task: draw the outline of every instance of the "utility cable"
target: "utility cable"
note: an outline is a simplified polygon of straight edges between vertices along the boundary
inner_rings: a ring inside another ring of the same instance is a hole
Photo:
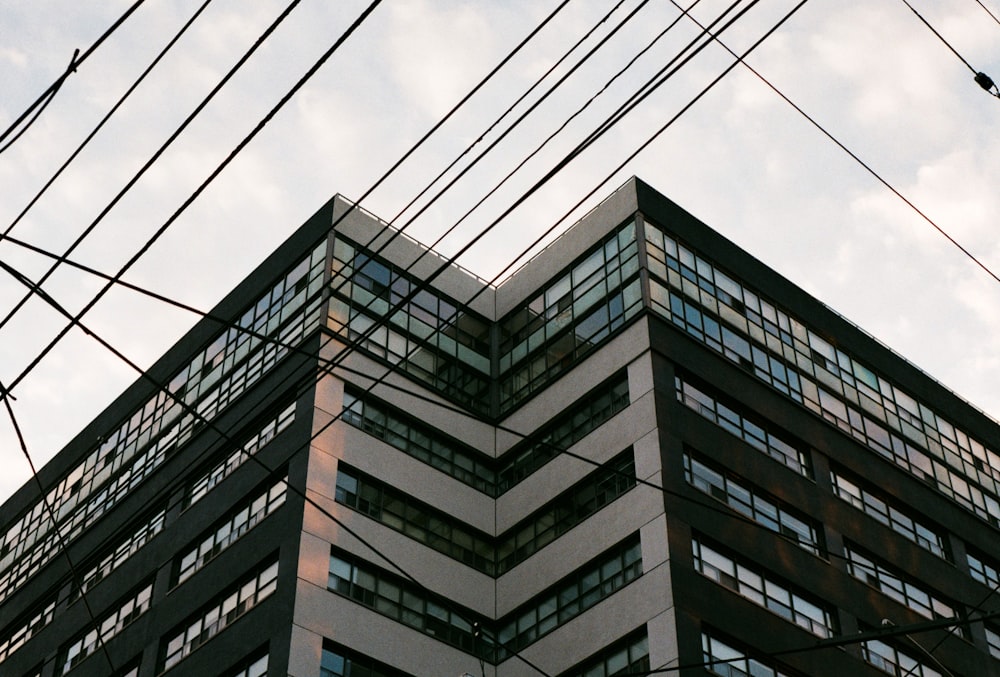
[[[319,69],[354,32],[383,0],[373,0],[368,6],[333,44],[309,69],[253,129],[208,176],[168,219],[120,269],[114,276],[116,280],[121,278],[152,246],[156,241],[181,215],[228,165]],[[72,322],[63,327],[59,333],[11,383],[8,390],[11,390],[36,366],[73,326]],[[85,315],[114,285],[110,281],[75,315],[77,319]],[[283,19],[300,0],[294,0],[278,20]],[[261,40],[255,43],[254,50],[260,44]],[[30,298],[30,292],[24,299]],[[272,24],[271,31],[277,24]]]
[[[56,86],[48,95],[42,104],[38,106],[34,114],[14,136],[4,145],[0,149],[0,153],[2,153],[12,146],[21,136],[29,130],[53,100],[67,77],[76,70],[76,61],[79,55],[79,50],[76,49],[63,75],[57,82]]]
[[[710,86],[701,92],[704,93],[709,88],[715,84],[720,80],[722,76],[720,75],[714,82],[709,85]],[[768,35],[779,27],[782,24],[780,23],[772,29],[768,34]],[[765,38],[761,38],[761,40],[756,43],[751,49],[755,48],[756,46],[760,44],[760,42]],[[650,143],[651,143],[652,139],[649,140],[649,141],[640,148],[640,150]],[[800,3],[800,7],[803,3],[804,5],[805,0],[804,0]],[[663,129],[667,128],[666,127],[666,126],[662,129],[661,129],[659,133],[662,133]],[[689,108],[694,102],[693,102],[687,107]],[[796,8],[793,12],[797,10],[799,8]],[[687,111],[687,108],[683,109]],[[640,151],[636,151],[637,154]],[[767,35],[764,36],[766,39]],[[792,15],[790,13],[788,16]],[[694,100],[697,101],[697,98]],[[788,18],[786,15],[786,19]],[[676,119],[676,115],[675,118],[673,119]],[[728,72],[728,71],[729,70],[725,71]],[[725,75],[725,73],[722,74]],[[658,136],[658,135],[659,134],[655,135]],[[655,137],[656,136],[652,137],[655,138]],[[783,23],[784,19],[782,22]],[[678,116],[680,115],[679,113]]]
[[[608,81],[603,87],[572,114],[554,131],[537,146],[432,243],[427,248],[420,258],[431,252],[477,209],[480,207],[525,165],[605,91],[680,20],[680,15],[672,22]],[[554,84],[500,136],[485,149],[432,199],[429,203],[415,214],[374,252],[377,256],[418,217],[470,170],[511,131],[532,112],[585,62],[642,9],[648,0],[640,3],[624,18],[593,48],[575,65]],[[675,63],[694,43],[697,38],[678,53],[669,63]],[[682,10],[682,16],[701,0],[697,0],[686,10]],[[365,248],[369,248],[378,236],[368,242]],[[737,0],[729,7],[731,8],[743,0]],[[387,225],[394,225],[392,220]]]
[[[740,60],[743,66],[758,78],[825,136],[847,154],[881,184],[899,198],[911,209],[992,278],[1000,284],[1000,276],[956,240],[946,231],[856,154],[852,151],[815,119],[807,113],[760,73],[719,39],[715,37],[717,43],[733,56]],[[680,7],[675,0],[670,0],[674,5]],[[692,17],[697,25],[701,25]]]
[[[619,0],[616,4],[557,60],[526,90],[497,117],[482,133],[439,173],[404,207],[397,214],[389,223],[398,219],[409,209],[462,159],[492,131],[550,75],[603,24],[624,4],[625,0]],[[359,204],[364,200],[358,199]]]
[[[30,467],[33,480],[36,485],[45,510],[52,525],[60,550],[66,561],[74,581],[81,582],[80,578],[58,525],[57,518],[38,475],[10,401],[12,397],[0,383],[0,393],[19,444],[21,450]],[[108,665],[110,674],[115,673],[115,666],[104,640],[102,628],[98,627],[96,617],[88,600],[83,596],[83,602],[91,624],[95,629],[98,643]],[[0,263],[6,269],[6,264]]]
[[[78,56],[79,50],[76,50],[69,66],[64,73],[45,90],[4,132],[0,133],[0,143],[4,142],[34,111],[40,107],[44,108],[55,94],[62,86],[68,76],[73,72],[111,35],[126,21],[145,0],[137,0],[84,52]],[[4,146],[0,151],[6,150],[13,141]],[[32,120],[37,118],[38,112]]]
[[[1000,92],[992,79],[983,72],[976,70],[942,35],[906,0],[901,0],[917,17],[973,74],[975,82],[983,89],[993,96],[1000,98]]]
[[[999,26],[1000,24],[1000,18],[983,3],[982,0],[975,0],[987,13]]]
[[[76,248],[95,228],[163,154],[239,70],[262,45],[297,6],[301,0],[292,0],[275,20],[267,28],[226,74],[185,119],[181,124],[152,155],[90,224],[64,252],[64,257],[69,256]],[[1,330],[32,296],[28,292],[0,321]],[[57,260],[37,282],[40,286],[55,272],[59,265]],[[11,382],[10,389],[16,388],[16,382]],[[97,298],[104,295],[102,291]]]
[[[205,0],[194,13],[119,99],[94,128],[16,217],[13,221],[0,236],[1,243],[6,237],[84,149],[89,143],[145,79],[213,0]]]

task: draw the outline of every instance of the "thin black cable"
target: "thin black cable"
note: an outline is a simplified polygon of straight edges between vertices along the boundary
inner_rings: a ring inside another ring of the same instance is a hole
[[[59,549],[64,557],[71,572],[73,579],[78,582],[81,580],[69,553],[67,545],[57,524],[57,517],[49,501],[38,475],[10,401],[11,397],[5,388],[0,383],[0,393],[17,438],[20,448],[30,467],[32,476],[55,534]],[[115,673],[115,667],[103,638],[103,632],[97,627],[97,620],[89,601],[83,596],[84,605],[90,621],[97,631],[97,641],[107,662],[111,673]]]
[[[167,220],[121,268],[114,276],[116,280],[121,278],[150,248],[228,165],[319,69],[354,32],[383,0],[373,0],[368,6],[333,44],[309,69],[253,129],[244,138]],[[11,383],[9,387],[11,390],[30,372],[73,326],[72,321],[64,327]],[[86,314],[114,285],[110,281],[75,315],[77,319]],[[300,0],[294,0],[278,20],[283,19]],[[258,40],[253,49],[260,45],[262,40]],[[31,298],[30,292],[24,299]],[[276,23],[269,30],[276,28]]]
[[[378,255],[397,237],[406,231],[408,227],[470,171],[578,70],[587,61],[642,10],[650,0],[642,0],[624,17],[535,101],[512,122],[509,126],[454,177],[446,184],[419,210],[400,226],[395,226],[395,222],[421,197],[427,192],[440,177],[436,178],[394,217],[388,221],[387,225],[395,227],[397,231],[372,253]],[[425,248],[430,252],[491,195],[503,185],[505,180],[499,183],[462,217],[449,228],[433,243]],[[533,83],[528,92],[532,91],[563,60],[561,59],[544,75]],[[362,246],[369,250],[380,235],[376,235]],[[606,15],[581,41],[588,36],[606,20]],[[509,108],[508,112],[524,99],[523,95]],[[502,120],[502,115],[487,131],[491,130]],[[452,168],[459,158],[446,169]],[[471,151],[471,145],[466,152]]]
[[[982,0],[975,0],[989,15],[999,26],[1000,24],[1000,18],[983,3]]]
[[[27,132],[53,100],[67,77],[71,72],[75,72],[76,66],[76,61],[79,55],[79,50],[76,49],[64,74],[58,81],[54,89],[50,92],[41,105],[37,107],[35,113],[27,123],[4,145],[0,149],[0,153],[2,153],[12,146],[23,134]]]
[[[118,280],[130,266],[134,264],[180,214],[200,193],[277,111],[329,57],[346,35],[325,53],[268,115],[209,177],[199,188],[147,242],[143,247],[114,277]],[[569,0],[564,1],[530,34],[461,101],[448,114],[445,119],[452,114],[480,88],[494,74],[504,65],[549,21],[567,4]],[[62,338],[72,325],[66,326],[11,384],[11,390],[31,371],[51,348]],[[433,128],[378,181],[365,194],[370,194],[385,178],[420,146],[445,121],[443,120]],[[98,294],[78,315],[82,317],[107,291],[112,286],[109,282]],[[349,31],[353,31],[356,26],[381,0],[376,0]],[[356,202],[337,222],[346,217],[355,207]]]
[[[168,394],[187,414],[191,415],[215,432],[228,444],[233,444],[233,439],[214,422],[203,415],[193,406],[185,402],[183,398],[173,393],[164,385],[80,321],[34,282],[8,264],[0,260],[0,268],[26,286],[32,287],[35,294],[65,317],[71,320],[71,326],[76,326],[140,375],[142,379],[147,381],[159,390]],[[425,586],[393,560],[384,554],[369,541],[307,495],[305,491],[295,486],[286,478],[284,482],[286,489],[299,496],[309,505],[331,520],[365,547],[391,566],[396,572],[421,589],[438,597],[438,595]],[[488,637],[489,641],[494,645],[505,649],[517,658],[545,677],[550,677],[546,672],[532,663],[518,652],[508,648],[507,643],[498,641],[496,637]],[[246,457],[265,471],[270,477],[279,471],[268,466],[254,454],[250,454]],[[307,450],[312,440],[329,426],[325,426],[304,445]],[[6,400],[10,395],[8,390],[2,390],[2,399]],[[445,605],[454,608],[449,599]],[[35,473],[35,480],[42,488]]]
[[[0,236],[2,242],[6,237],[84,149],[89,143],[145,79],[213,0],[205,0],[194,13],[111,108],[101,120],[58,169],[47,181]]]
[[[70,73],[75,71],[104,41],[118,29],[145,0],[137,0],[77,59],[76,55],[67,70],[36,99],[0,136],[0,143],[6,140],[23,121],[32,114],[35,109],[41,105],[46,105],[48,100],[62,85]]]
[[[636,153],[634,153],[632,157],[643,149],[650,143],[652,142],[652,140],[656,138],[669,124],[668,122],[668,125],[666,125],[656,134],[642,146],[641,146],[639,150],[636,151]],[[777,25],[766,35],[752,47],[751,46],[751,50],[755,48],[758,45],[772,32],[778,28],[784,21],[783,19],[782,22],[781,22]],[[722,76],[724,76],[728,70],[721,75],[707,87],[702,93],[703,94],[715,84],[720,80],[721,80]],[[695,100],[696,102],[700,96],[700,94],[698,98],[697,98],[693,101],[683,110],[676,116],[675,116],[674,120],[676,120],[679,115],[689,108],[691,104],[692,106]],[[807,0],[802,0],[802,1],[799,6],[800,7]],[[798,7],[797,7],[791,11],[794,13],[794,11],[797,11]],[[791,14],[790,12],[789,15],[784,18],[787,19]],[[748,50],[748,54],[749,52],[750,50]]]
[[[470,170],[489,152],[495,148],[509,133],[545,100],[624,26],[647,4],[648,0],[643,0],[566,73],[555,83],[501,135],[496,139],[453,179],[441,189],[435,197],[404,224],[374,252],[375,256],[379,254],[418,217]],[[477,209],[481,206],[504,185],[510,178],[534,157],[609,87],[669,30],[680,21],[679,16],[649,44],[611,78],[602,88],[580,107],[530,153],[524,158],[432,243],[426,247],[427,251],[421,254],[418,261],[431,252]],[[676,61],[690,45],[689,43],[671,62]],[[369,241],[364,247],[368,249],[378,236]],[[390,220],[387,225],[393,225],[394,220]],[[695,0],[693,7],[700,0]],[[737,0],[735,5],[743,0]]]
[[[526,90],[477,137],[475,141],[465,149],[440,172],[404,207],[387,223],[391,223],[402,216],[409,209],[449,171],[478,144],[484,140],[486,136],[522,102],[582,44],[624,4],[625,0],[620,0],[557,60]],[[359,198],[358,203],[364,200]]]
[[[357,339],[359,343],[365,341],[376,331],[387,323],[389,318],[398,312],[404,312],[406,307],[416,296],[453,265],[457,260],[582,152],[579,146],[568,154],[497,217],[450,258],[443,260],[441,265],[417,284],[378,319],[373,322]],[[736,61],[715,79],[695,98],[616,168],[610,175],[575,205],[558,221],[526,249],[533,247],[606,183],[626,164],[668,128],[677,119],[740,62]],[[747,53],[754,49],[808,0],[803,0],[793,10],[750,48]],[[330,361],[334,365],[343,361],[354,348],[344,347]],[[599,133],[588,138],[591,144],[613,127],[604,123]],[[490,287],[484,286],[462,305],[467,307]],[[407,269],[412,268],[426,253],[420,255]],[[327,373],[331,373],[330,364],[322,368]],[[507,267],[494,280],[507,271]],[[662,85],[664,78],[656,86]],[[375,303],[374,298],[368,307]],[[690,57],[683,62],[690,62]]]
[[[69,256],[140,179],[155,163],[171,145],[213,99],[216,95],[263,44],[302,0],[292,0],[287,6],[257,39],[226,74],[133,176],[65,251],[64,256]],[[0,321],[1,330],[32,296],[29,291]],[[37,282],[41,286],[56,271],[60,264],[57,260]],[[9,385],[11,389],[16,388],[18,378]],[[106,292],[106,288],[95,298],[94,303]],[[63,336],[64,332],[58,335],[56,342]],[[43,352],[48,352],[53,344]],[[88,303],[87,310],[93,305]]]
[[[984,73],[975,69],[920,13],[906,0],[901,0],[917,17],[973,74],[975,82],[986,91],[993,96],[1000,98],[1000,90],[994,92],[997,88],[992,79]]]
[[[776,658],[787,655],[807,653],[824,649],[847,646],[878,639],[891,638],[939,629],[949,629],[974,623],[1000,618],[1000,611],[985,614],[973,619],[953,618],[939,619],[864,631],[855,634],[819,640],[807,645],[771,651],[760,651],[730,659],[715,659],[671,667],[639,672],[623,673],[620,677],[642,677],[699,668],[709,668],[714,665],[725,664],[748,659],[762,659]]]
[[[885,179],[823,126],[801,108],[759,72],[746,62],[718,38],[713,36],[720,46],[741,62],[743,66],[758,78],[824,135],[846,153],[880,183],[894,194],[992,278],[1000,284],[1000,277],[954,238]],[[675,0],[670,0],[674,5],[680,7]],[[692,21],[701,26],[693,16]]]

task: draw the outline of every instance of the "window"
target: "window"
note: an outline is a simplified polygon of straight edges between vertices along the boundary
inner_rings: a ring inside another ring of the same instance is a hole
[[[498,661],[508,657],[510,652],[519,651],[553,630],[597,604],[640,576],[642,572],[641,549],[638,533],[585,565],[544,593],[510,613],[498,622],[497,643]]]
[[[249,660],[243,661],[242,665],[234,671],[227,673],[225,677],[266,677],[268,668],[269,655],[265,652],[263,655]]]
[[[639,538],[636,534],[585,565],[534,599],[526,603],[495,623],[377,567],[347,552],[332,549],[327,589],[459,649],[493,662],[501,661],[595,605],[641,575],[642,569]]]
[[[895,677],[902,675],[909,675],[913,677],[942,677],[941,673],[921,663],[909,655],[886,643],[876,640],[872,640],[862,643],[862,654],[866,662],[883,671]]]
[[[324,640],[321,661],[320,677],[411,677],[408,674],[374,660],[357,652]]]
[[[0,639],[0,664],[12,654],[18,650],[42,629],[52,622],[55,615],[56,599],[53,597],[45,602],[40,608],[29,614],[27,618],[15,626],[13,630]]]
[[[244,578],[241,583],[229,591],[170,635],[164,646],[163,670],[169,669],[230,625],[273,593],[276,589],[278,572],[278,562],[274,560],[258,568],[249,576]]]
[[[101,621],[65,648],[60,653],[60,674],[64,674],[100,648],[101,644],[109,641],[133,621],[150,608],[153,585],[149,583],[137,592],[130,596],[111,613],[103,617]]]
[[[81,576],[82,583],[78,588],[75,583],[70,598],[74,599],[101,581],[162,530],[165,522],[166,511],[161,509],[139,527],[132,535],[121,542],[106,554],[93,566]]]
[[[708,578],[758,605],[767,609],[792,622],[820,638],[828,638],[836,634],[835,612],[822,603],[808,599],[805,595],[796,592],[759,567],[737,561],[716,548],[707,545],[697,538],[693,540],[694,568]]]
[[[618,675],[626,675],[641,674],[650,669],[648,642],[645,625],[641,630],[632,633],[626,637],[610,645],[569,670],[560,674],[559,677],[614,677]]]
[[[509,570],[635,486],[636,482],[633,454],[630,448],[596,470],[497,538],[482,532],[445,513],[425,504],[394,488],[342,464],[338,465],[336,500],[436,550],[489,575],[499,575]]]
[[[240,505],[198,543],[184,552],[177,563],[176,584],[182,583],[261,521],[284,504],[287,486],[287,475],[281,480],[254,493],[251,499]]]
[[[837,471],[831,471],[831,478],[835,494],[852,505],[923,548],[942,558],[950,561],[947,552],[944,536],[920,519],[913,517],[911,513],[894,502],[886,499],[877,492],[869,490],[859,479],[849,479],[847,474]]]
[[[551,422],[531,435],[505,454],[500,461],[497,494],[502,494],[541,467],[550,460],[582,439],[629,405],[627,373],[623,371],[617,374],[568,407]]]
[[[492,496],[496,496],[496,474],[492,467],[492,460],[456,441],[450,439],[440,433],[383,403],[367,393],[362,393],[349,387],[345,390],[342,418],[345,422],[384,441],[412,457],[448,474],[462,482]]]
[[[864,553],[854,546],[848,545],[845,549],[848,562],[848,570],[856,578],[879,590],[887,596],[929,619],[952,618],[958,616],[955,606],[945,602],[928,592],[926,588],[913,582],[874,557]],[[955,633],[962,633],[962,626],[956,626]]]
[[[820,535],[821,530],[817,524],[782,504],[744,480],[686,452],[683,457],[686,478],[689,484],[759,523],[766,528],[794,541],[813,554],[822,555],[824,550]]]
[[[764,425],[754,422],[745,412],[739,411],[737,407],[724,403],[705,386],[696,387],[688,379],[677,375],[675,379],[676,394],[679,401],[732,434],[742,439],[756,449],[780,462],[805,477],[811,477],[808,455],[769,430]]]
[[[195,481],[189,484],[185,493],[184,506],[188,507],[203,497],[251,456],[255,454],[274,438],[279,433],[286,429],[294,421],[295,413],[295,404],[291,403],[285,407],[275,416],[267,421],[263,427],[245,441],[243,445],[233,453],[229,454],[225,460],[215,466],[207,473],[198,477]]]
[[[793,673],[778,669],[753,657],[716,637],[711,634],[702,632],[703,659],[709,672],[726,677],[793,677]]]

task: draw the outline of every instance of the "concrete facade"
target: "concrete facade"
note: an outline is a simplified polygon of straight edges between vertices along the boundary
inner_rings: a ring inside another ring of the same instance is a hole
[[[4,504],[0,577],[0,674],[16,677],[189,675],[326,677],[347,674],[510,677],[631,674],[766,675],[1000,675],[1000,622],[979,619],[999,581],[1000,471],[997,425],[839,316],[634,178],[497,288],[453,266],[341,198],[334,198],[39,473],[49,505],[28,484]],[[67,548],[57,546],[49,508]],[[958,630],[920,627],[929,620]]]

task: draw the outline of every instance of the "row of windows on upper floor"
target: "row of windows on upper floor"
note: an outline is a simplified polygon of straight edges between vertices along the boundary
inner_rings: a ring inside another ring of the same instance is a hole
[[[629,405],[627,372],[621,371],[567,407],[539,429],[528,435],[498,460],[494,460],[370,395],[348,386],[345,390],[342,419],[347,423],[383,440],[405,453],[446,473],[468,485],[493,497],[497,497],[583,438]]]
[[[497,664],[609,597],[642,574],[640,539],[636,533],[578,569],[548,589],[495,622],[457,605],[407,580],[373,565],[352,554],[335,549],[331,553],[328,589],[388,617],[468,653]]]
[[[478,413],[491,415],[491,323],[430,288],[417,290],[421,282],[396,266],[338,235],[335,241],[331,288],[333,292],[328,320],[328,327],[376,356],[397,366],[418,380]],[[578,263],[516,310],[497,322],[497,366],[499,413],[508,412],[589,352],[642,311],[635,222],[631,219],[592,248]]]
[[[111,574],[163,530],[167,520],[167,508],[153,510],[151,516],[141,519],[132,531],[101,553],[72,583],[65,599],[58,592],[46,598],[38,608],[8,627],[0,637],[0,664],[43,629],[66,608],[64,603],[72,603]],[[172,585],[179,585],[283,504],[286,495],[287,477],[263,485],[238,504],[174,558],[171,575]],[[240,448],[203,474],[197,476],[185,486],[182,507],[187,508],[202,497],[293,421],[295,405],[289,405],[268,422]]]
[[[692,542],[695,569],[708,578],[739,595],[822,638],[829,638],[837,635],[836,612],[831,606],[772,577],[769,573],[730,554],[725,554],[717,546],[709,546],[698,536]],[[710,633],[704,633],[703,638],[704,659],[710,672],[722,675],[770,675],[774,677],[793,674],[756,660],[726,644]],[[894,646],[878,640],[862,641],[861,656],[870,664],[895,676],[908,674],[933,676],[941,674],[917,661]],[[954,610],[940,607],[934,615],[939,618],[954,618]],[[987,627],[987,640],[990,653],[995,656],[994,649],[989,643],[991,630]],[[875,584],[887,585],[885,571]],[[923,615],[930,617],[932,613],[928,607]],[[900,587],[899,602],[905,593]]]
[[[28,559],[33,567],[39,559],[31,550],[40,543],[47,552],[53,542],[53,513],[63,540],[70,540],[107,511],[146,476],[158,468],[166,457],[256,382],[310,332],[319,326],[322,280],[326,246],[324,242],[296,264],[242,314],[234,326],[222,331],[160,390],[115,429],[103,436],[84,460],[65,475],[45,497],[7,525],[0,541],[0,574]],[[5,595],[0,589],[0,603]]]
[[[752,651],[742,648],[737,648],[738,644],[727,639],[723,640],[713,629],[705,628],[702,632],[702,648],[705,667],[710,673],[724,677],[801,677],[801,673],[779,665],[772,660],[758,658]],[[861,656],[868,663],[874,667],[895,677],[942,677],[941,673],[914,658],[909,654],[888,643],[878,640],[861,641]]]
[[[686,478],[691,485],[735,509],[766,528],[782,535],[815,554],[827,556],[820,540],[822,525],[810,519],[792,514],[788,508],[742,478],[687,453],[684,457]],[[854,544],[845,543],[844,552],[837,556],[845,561],[847,570],[851,575],[922,616],[931,620],[965,617],[958,604],[933,591],[926,585]],[[759,602],[756,596],[742,592],[745,585],[751,586],[759,577],[750,565],[724,567],[718,563],[718,548],[713,547],[713,556],[708,558],[714,568],[711,573],[700,567],[701,572],[774,611],[772,604]],[[967,557],[970,576],[993,589],[994,581],[1000,582],[998,564],[984,562],[980,555],[970,552]],[[740,583],[740,575],[723,580],[715,571],[732,571],[750,571],[748,581]],[[695,544],[696,568],[700,566],[698,553],[700,545]],[[834,631],[829,625],[828,634]],[[960,628],[956,633],[963,634]]]
[[[814,554],[827,558],[828,554],[822,539],[822,525],[787,506],[744,479],[699,457],[684,453],[685,476],[689,484],[758,523],[763,527],[784,537]],[[929,591],[924,584],[918,582],[895,567],[867,553],[858,546],[847,546],[842,554],[837,554],[848,562],[848,572],[927,618],[950,617],[955,615],[956,603],[944,601],[941,595]],[[985,564],[974,555],[968,554],[968,575],[989,586],[988,572],[991,565]],[[938,552],[945,552],[942,546]],[[991,572],[996,575],[995,567]]]
[[[996,525],[1000,525],[1000,456],[850,355],[837,348],[797,320],[680,243],[653,224],[645,222],[652,308],[715,350],[891,460],[929,482],[973,512]]]
[[[394,264],[378,257],[336,233],[334,239],[330,285],[331,293],[327,324],[334,332],[403,370],[419,381],[442,392],[474,411],[488,415],[490,411],[490,321],[468,310],[427,286],[421,289],[419,281]]]
[[[780,508],[780,501],[760,498],[765,493],[756,490],[743,480],[705,460],[685,454],[684,461],[688,480],[692,485],[769,528],[797,541],[807,548],[823,548],[817,536],[822,530],[820,525],[788,507]],[[954,564],[946,531],[898,500],[847,470],[834,466],[830,471],[829,489],[838,497],[922,548]],[[680,401],[731,433],[749,442],[753,448],[763,452],[768,448],[760,441],[766,437],[773,438],[773,430],[748,439],[745,434],[746,426],[734,425],[733,421],[748,420],[749,414],[706,385],[693,386],[685,375],[677,375],[677,396]],[[975,550],[966,545],[968,573],[978,581],[991,586],[1000,586],[1000,575],[995,567],[985,563]],[[799,449],[803,462],[794,464],[795,469],[808,467],[808,455]],[[753,506],[761,501],[775,505],[761,512]],[[754,429],[763,429],[752,423]]]
[[[649,669],[649,652],[646,628],[644,627],[610,644],[570,669],[559,673],[558,677],[614,677],[636,674]],[[320,677],[412,677],[410,674],[375,660],[358,652],[324,639],[321,660]]]
[[[491,576],[500,576],[637,485],[632,449],[628,449],[594,471],[500,535],[493,537],[470,526],[461,520],[421,502],[401,491],[341,464],[338,468],[336,484],[336,500],[417,541]]]

